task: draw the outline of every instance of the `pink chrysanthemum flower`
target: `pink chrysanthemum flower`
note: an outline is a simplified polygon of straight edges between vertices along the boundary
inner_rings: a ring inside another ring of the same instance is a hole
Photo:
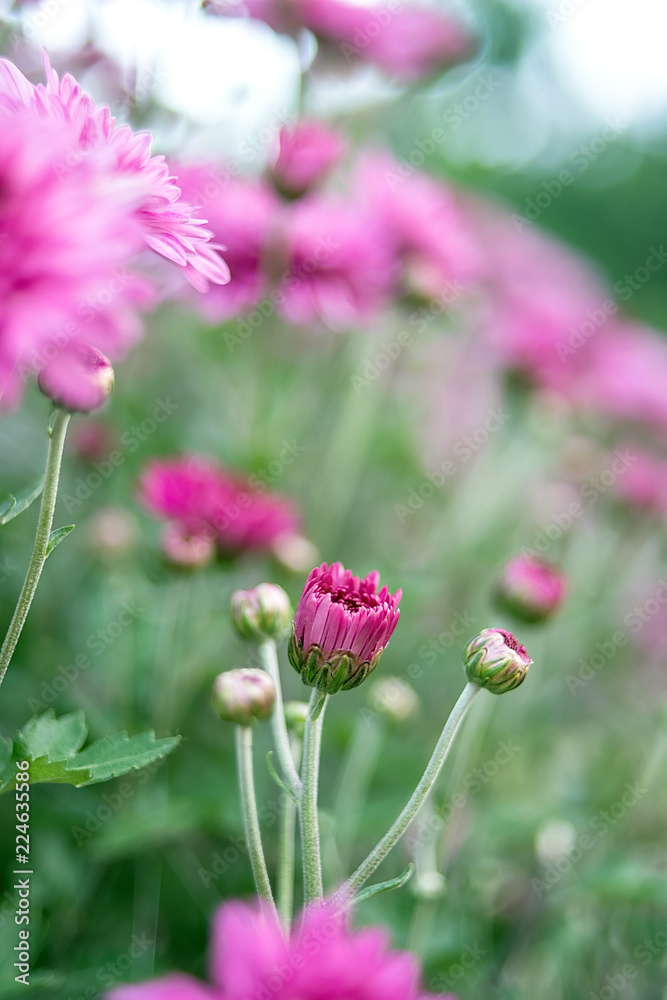
[[[136,212],[145,244],[151,249],[180,266],[188,279],[198,290],[206,291],[209,282],[224,283],[229,280],[229,272],[215,245],[210,244],[211,233],[205,226],[205,220],[196,218],[194,208],[181,200],[181,192],[170,173],[163,156],[151,156],[152,135],[147,132],[134,133],[129,126],[117,126],[107,107],[98,108],[69,73],[60,80],[45,55],[46,85],[33,86],[13,64],[6,60],[0,60],[0,104],[9,109],[22,105],[32,108],[44,118],[71,122],[77,132],[77,141],[64,162],[55,165],[61,173],[70,169],[94,149],[101,147],[108,151],[110,173],[123,178],[133,190],[137,199]]]
[[[60,81],[47,64],[48,85],[35,87],[8,60],[0,60],[0,402],[6,408],[18,403],[25,380],[82,342],[114,358],[124,353],[142,332],[138,312],[153,302],[153,286],[147,279],[126,269],[146,245],[178,262],[186,275],[199,287],[207,287],[206,276],[213,281],[227,280],[226,267],[188,206],[179,202],[180,192],[169,177],[162,158],[149,156],[149,136],[116,127],[107,109],[98,110],[70,76]]]
[[[198,308],[210,321],[220,321],[257,304],[267,289],[267,280],[262,268],[272,228],[280,211],[280,203],[274,191],[264,181],[232,177],[214,166],[201,164],[176,165],[178,184],[188,200],[202,206],[216,239],[225,240],[225,259],[229,266],[232,279],[229,284],[211,286],[207,294],[197,299]]]
[[[447,294],[447,301],[459,296],[472,281],[479,281],[486,268],[486,259],[473,233],[473,227],[464,207],[446,185],[412,169],[408,172],[388,154],[372,154],[362,158],[356,177],[357,191],[363,204],[368,205],[385,233],[385,240],[393,246],[402,266],[405,289],[435,300]]]
[[[303,120],[290,127],[283,128],[280,133],[278,155],[272,167],[272,176],[279,190],[293,197],[300,196],[321,182],[342,157],[345,151],[345,143],[340,133],[323,125],[316,121]]]
[[[274,544],[288,535],[295,534],[299,526],[299,518],[291,501],[281,496],[266,492],[257,492],[250,483],[239,477],[231,475],[218,464],[203,458],[189,456],[184,458],[152,461],[141,477],[140,499],[151,512],[179,525],[188,537],[213,539],[222,552],[231,554],[251,550],[271,550]]]
[[[392,596],[386,587],[378,591],[379,574],[376,570],[361,580],[339,563],[328,565],[324,563],[309,574],[297,608],[289,648],[289,659],[305,683],[330,693],[351,689],[359,685],[376,666],[397,625],[400,613],[397,607],[403,593],[400,589]]]
[[[390,950],[387,932],[377,927],[350,931],[344,916],[329,905],[313,905],[304,912],[289,939],[285,939],[278,925],[266,910],[231,901],[220,908],[214,918],[210,962],[211,987],[187,975],[176,974],[145,984],[115,988],[109,995],[109,1000],[245,1000],[270,996],[272,1000],[426,1000],[456,1000],[452,997],[425,995],[419,991],[419,963],[412,953]]]
[[[508,562],[504,567],[497,585],[497,597],[502,607],[509,611],[519,619],[528,622],[536,622],[545,620],[557,610],[565,596],[566,584],[563,574],[554,566],[542,559],[527,555],[519,555]]]
[[[387,301],[393,289],[396,263],[384,233],[370,214],[359,207],[335,198],[310,196],[294,204],[284,220],[282,238],[287,257],[287,264],[280,288],[279,310],[288,321],[301,325],[311,324],[319,320],[333,329],[339,329],[367,322]]]

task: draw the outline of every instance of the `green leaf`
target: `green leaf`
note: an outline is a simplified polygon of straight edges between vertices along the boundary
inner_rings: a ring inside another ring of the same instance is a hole
[[[20,759],[27,758],[35,761],[43,757],[50,761],[62,761],[76,753],[84,743],[87,733],[87,728],[83,711],[79,710],[56,719],[54,709],[50,709],[41,716],[31,719],[17,735],[17,753]]]
[[[75,766],[76,757],[67,759],[51,760],[46,756],[35,759],[30,762],[29,776],[30,784],[45,783],[68,783],[79,787],[90,783],[94,780],[89,770],[85,768],[79,768]]]
[[[44,480],[40,479],[37,484],[33,484],[15,495],[10,495],[0,506],[0,525],[5,524],[12,520],[23,512],[41,495],[44,485]]]
[[[49,536],[46,553],[47,558],[50,554],[71,531],[75,528],[74,524],[65,526],[52,530]]]
[[[180,736],[156,739],[153,730],[130,737],[125,733],[119,733],[98,740],[67,762],[67,769],[88,769],[91,774],[90,783],[106,780],[143,767],[165,756],[174,750],[180,740]]]
[[[407,869],[399,876],[393,879],[367,887],[361,891],[355,896],[350,905],[355,905],[377,894],[400,888],[407,883],[414,873],[415,867],[411,862]]]

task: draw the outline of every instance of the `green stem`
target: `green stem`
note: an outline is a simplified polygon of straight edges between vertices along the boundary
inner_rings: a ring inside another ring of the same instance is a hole
[[[71,415],[63,410],[55,410],[55,419],[51,428],[43,492],[32,555],[22,589],[0,653],[0,684],[1,684],[13,655],[33,600],[46,558],[56,502],[62,456],[67,428]]]
[[[262,846],[254,786],[252,726],[237,725],[236,730],[236,749],[244,827],[248,851],[255,883],[258,895],[269,903],[277,915]]]
[[[296,800],[285,794],[282,801],[282,809],[277,887],[278,909],[285,931],[289,932],[292,918],[294,893],[295,853],[297,807]],[[292,751],[295,767],[299,765],[301,753],[301,741],[296,739],[292,742]]]
[[[416,788],[408,802],[390,829],[343,886],[340,892],[350,896],[361,888],[402,836],[409,825],[415,817],[436,781],[450,749],[456,734],[474,698],[480,689],[472,683],[468,683],[455,705],[446,723],[430,760]]]
[[[317,805],[319,768],[324,710],[328,695],[314,688],[310,701],[304,736],[301,795],[299,801],[304,882],[304,900],[306,904],[321,899],[323,894],[321,855]]]
[[[282,694],[280,674],[278,665],[276,645],[271,638],[260,644],[259,653],[263,668],[269,675],[274,683],[276,691],[275,707],[271,719],[272,728],[277,755],[283,772],[283,776],[297,799],[301,793],[301,782],[292,756],[285,718]]]

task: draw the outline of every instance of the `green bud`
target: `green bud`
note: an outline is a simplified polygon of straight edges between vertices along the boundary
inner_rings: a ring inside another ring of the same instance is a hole
[[[232,621],[240,635],[245,639],[258,641],[268,638],[278,639],[284,637],[289,630],[294,615],[288,595],[280,586],[270,583],[263,583],[248,591],[238,590],[231,597],[231,613]]]
[[[223,720],[246,726],[251,724],[257,719],[268,719],[272,714],[276,698],[275,686],[269,675],[260,669],[243,668],[226,671],[220,674],[214,682],[212,697],[214,707]]]

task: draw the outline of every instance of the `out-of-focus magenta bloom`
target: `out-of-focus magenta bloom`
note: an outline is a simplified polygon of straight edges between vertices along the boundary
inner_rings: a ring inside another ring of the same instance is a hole
[[[350,931],[345,915],[328,904],[313,905],[305,909],[287,941],[268,910],[237,902],[228,902],[219,909],[214,919],[209,965],[211,987],[186,975],[178,974],[145,984],[117,987],[108,995],[110,1000],[245,1000],[267,996],[274,1000],[385,1000],[456,1000],[452,997],[425,995],[419,989],[420,968],[417,958],[412,953],[391,950],[386,930],[376,927]]]
[[[451,190],[442,183],[408,167],[407,171],[388,154],[372,154],[362,159],[356,177],[357,192],[363,204],[368,206],[384,232],[387,243],[393,247],[403,266],[403,283],[408,291],[414,291],[434,300],[446,295],[448,301],[463,292],[468,283],[483,276],[486,260],[473,234],[473,228],[464,208]]]
[[[564,598],[566,587],[565,578],[556,567],[545,561],[536,557],[519,555],[508,562],[502,570],[497,586],[497,597],[501,606],[521,620],[528,622],[543,621],[556,611]]]
[[[105,404],[113,390],[114,382],[114,373],[111,363],[101,352],[80,341],[75,341],[59,352],[53,360],[48,362],[41,371],[38,380],[40,391],[58,407],[72,412],[87,413],[97,409]]]
[[[190,534],[179,522],[169,522],[164,527],[162,535],[162,548],[167,559],[172,565],[188,569],[192,569],[206,565],[213,559],[215,552],[215,543],[212,537],[206,534]]]
[[[340,133],[317,122],[304,120],[290,127],[284,127],[279,134],[279,151],[275,162],[272,167],[272,176],[279,189],[291,196],[300,196],[321,182],[333,167],[340,161],[345,151],[345,143]]]
[[[426,7],[415,7],[409,1],[401,5],[385,3],[367,6],[336,0],[246,0],[241,4],[236,0],[205,0],[205,6],[209,13],[228,16],[245,12],[268,23],[274,30],[295,35],[301,26],[308,28],[347,64],[358,61],[370,62],[387,73],[406,81],[416,80],[469,56],[473,48],[473,40],[458,20],[440,11]]]
[[[61,81],[45,56],[46,85],[33,86],[13,64],[6,60],[0,60],[0,105],[6,110],[16,110],[22,106],[32,108],[42,118],[70,122],[76,131],[76,141],[65,160],[52,166],[65,172],[99,146],[107,152],[109,175],[123,178],[136,201],[135,212],[145,244],[154,251],[179,265],[190,282],[204,292],[210,282],[223,283],[229,280],[229,272],[215,246],[210,244],[211,232],[205,228],[205,220],[197,218],[193,207],[182,201],[181,192],[170,175],[163,156],[150,156],[152,136],[147,132],[134,133],[128,126],[117,126],[107,107],[98,108],[69,73]]]
[[[573,388],[576,400],[584,407],[600,411],[620,420],[646,423],[660,431],[667,429],[667,341],[652,329],[636,324],[623,324],[619,323],[597,339],[592,339],[585,360],[585,366]]]
[[[296,611],[289,649],[290,660],[306,684],[331,693],[357,687],[375,667],[397,625],[400,613],[398,606],[403,591],[391,595],[385,586],[378,592],[379,574],[376,570],[361,580],[339,563],[328,565],[324,563],[309,574]]]
[[[627,452],[633,458],[633,462],[626,462],[626,466],[620,474],[611,473],[614,477],[612,486],[615,493],[628,504],[641,510],[653,512],[661,516],[667,516],[667,458],[645,449],[638,448],[633,445],[627,448],[620,448],[621,453]],[[609,462],[604,464],[609,468],[614,462],[611,456]]]
[[[249,550],[270,550],[275,542],[285,536],[296,532],[299,526],[299,518],[291,501],[275,494],[256,492],[250,483],[239,477],[230,475],[224,468],[205,458],[188,456],[183,458],[152,461],[141,476],[140,499],[151,512],[178,524],[188,536],[213,539],[222,552],[232,554]]]
[[[0,356],[0,400],[3,406],[13,406],[20,398],[25,380],[85,331],[85,340],[104,349],[113,341],[131,339],[133,331],[127,329],[120,314],[109,320],[99,292],[117,277],[116,269],[140,248],[140,230],[127,189],[108,176],[106,156],[93,154],[83,159],[71,170],[58,177],[53,164],[65,163],[77,141],[75,129],[68,122],[42,120],[30,109],[8,112],[0,103]],[[128,281],[118,280],[120,299],[132,289]],[[0,102],[3,82],[0,60]]]
[[[336,330],[368,321],[387,301],[394,283],[395,261],[382,230],[371,216],[360,207],[339,199],[310,196],[294,204],[285,219],[281,239],[288,264],[279,290],[282,294],[278,307],[288,321],[306,326],[318,320]]]
[[[226,281],[227,269],[192,210],[180,202],[180,192],[169,177],[163,158],[149,156],[150,136],[116,126],[107,109],[97,109],[69,75],[61,81],[46,62],[47,85],[34,87],[10,61],[0,59],[0,344],[0,402],[5,407],[17,404],[25,380],[79,341],[117,358],[142,332],[137,312],[153,300],[152,284],[126,268],[146,245],[175,261],[195,285],[207,287],[206,275],[212,281]]]
[[[320,37],[340,44],[341,52],[347,63],[357,58],[373,63],[386,72],[408,81],[416,80],[467,56],[472,48],[472,40],[457,20],[433,9],[415,7],[407,3],[401,6],[381,4],[366,7],[333,0],[300,0],[301,15],[304,24]]]
[[[186,199],[201,206],[208,219],[215,238],[225,244],[225,259],[229,266],[232,278],[229,284],[211,286],[207,294],[197,299],[197,306],[211,321],[221,321],[252,306],[261,299],[266,289],[266,281],[262,269],[270,234],[280,212],[280,204],[276,195],[264,181],[246,178],[233,177],[212,165],[196,164],[183,164],[176,167],[178,182]]]

